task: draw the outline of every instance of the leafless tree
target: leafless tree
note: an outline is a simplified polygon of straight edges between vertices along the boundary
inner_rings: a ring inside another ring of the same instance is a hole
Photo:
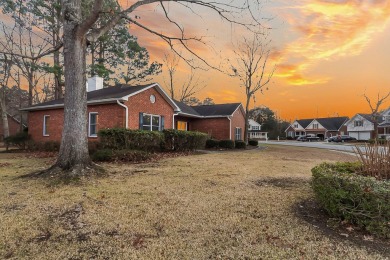
[[[0,108],[3,127],[3,133],[4,137],[8,137],[10,133],[9,132],[8,116],[6,106],[6,101],[5,92],[8,85],[8,83],[10,76],[10,72],[12,64],[12,60],[9,56],[5,55],[1,55],[0,58],[0,62],[1,66],[0,71]]]
[[[180,56],[174,53],[170,55],[165,53],[163,62],[167,70],[168,76],[168,81],[164,77],[164,82],[167,89],[172,99],[178,100],[178,101],[182,102],[188,99],[197,93],[203,88],[205,87],[205,84],[201,81],[200,77],[196,76],[195,69],[191,67],[191,72],[185,80],[181,83],[177,83],[176,75],[178,66],[180,66],[180,62],[181,60]]]
[[[378,121],[380,114],[380,109],[383,104],[390,96],[390,92],[389,92],[385,95],[381,96],[379,92],[377,95],[377,99],[373,101],[365,94],[363,95],[365,99],[369,106],[371,114],[371,117],[373,121],[374,125],[374,138],[377,139],[378,137]]]
[[[239,78],[242,87],[244,87],[246,97],[245,110],[246,114],[245,118],[246,122],[245,127],[244,141],[248,143],[248,138],[247,131],[248,133],[249,107],[251,98],[259,91],[263,94],[263,91],[268,89],[267,85],[269,84],[275,70],[275,66],[268,68],[270,52],[269,46],[270,42],[263,34],[254,34],[252,39],[244,38],[242,42],[235,48],[235,52],[236,58],[234,64],[232,64],[233,76]]]

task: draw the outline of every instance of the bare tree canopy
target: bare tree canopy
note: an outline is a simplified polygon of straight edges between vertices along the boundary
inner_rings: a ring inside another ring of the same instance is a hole
[[[245,91],[246,99],[246,104],[245,108],[246,114],[245,137],[244,139],[247,143],[248,139],[247,130],[248,132],[249,109],[250,101],[254,94],[258,92],[264,93],[262,92],[268,89],[267,85],[269,84],[275,70],[275,66],[268,68],[268,63],[270,55],[270,51],[269,46],[270,42],[265,35],[258,34],[254,34],[251,39],[244,38],[242,42],[236,47],[234,52],[236,56],[236,60],[231,62],[233,74],[232,76],[236,77],[240,80],[241,84]]]
[[[196,75],[194,68],[191,68],[191,72],[187,76],[184,81],[177,82],[177,70],[180,65],[181,58],[174,53],[170,55],[165,53],[164,57],[163,61],[168,75],[167,81],[164,77],[164,82],[166,89],[167,87],[168,92],[172,99],[177,100],[181,102],[185,101],[196,94],[205,87],[205,83],[201,81],[200,77]]]
[[[370,109],[371,115],[372,121],[373,119],[374,127],[375,139],[378,138],[378,117],[380,116],[379,114],[381,107],[386,100],[390,97],[390,92],[388,92],[388,93],[382,96],[378,92],[376,100],[372,100],[365,94],[363,95]]]

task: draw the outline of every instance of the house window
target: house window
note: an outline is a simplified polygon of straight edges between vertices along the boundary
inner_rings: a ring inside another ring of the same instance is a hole
[[[177,124],[177,130],[187,131],[188,130],[187,126],[187,122],[183,121],[178,121]]]
[[[258,126],[252,126],[252,130],[260,130],[260,127]]]
[[[358,120],[354,121],[354,126],[357,127],[362,127],[363,125],[363,121],[361,120]]]
[[[241,135],[242,129],[240,128],[235,128],[235,140],[242,140]]]
[[[153,131],[159,131],[160,129],[160,116],[155,115],[143,114],[143,125],[142,129],[144,130]]]
[[[43,122],[43,136],[49,136],[49,128],[50,116],[48,115],[44,115]]]
[[[296,124],[295,123],[294,128],[298,128],[298,124]]]
[[[313,124],[313,129],[318,129],[319,127],[319,125],[317,124]]]
[[[98,113],[96,112],[93,112],[89,113],[89,137],[97,137],[97,132],[98,132],[97,128],[98,118]]]
[[[390,116],[384,116],[384,120],[386,123],[390,123]]]

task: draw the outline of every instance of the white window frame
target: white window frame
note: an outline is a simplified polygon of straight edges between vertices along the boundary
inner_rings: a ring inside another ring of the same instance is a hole
[[[319,124],[318,123],[314,123],[313,125],[313,129],[319,129]]]
[[[363,120],[355,120],[354,123],[354,127],[363,127]]]
[[[43,128],[42,132],[43,136],[50,136],[50,133],[47,133],[46,128],[47,130],[47,124],[46,126],[47,122],[47,119],[45,118],[49,118],[50,120],[50,115],[44,115],[43,118]]]
[[[235,130],[235,140],[242,140],[242,137],[241,139],[242,135],[242,128],[238,127],[236,127]],[[238,131],[240,128],[240,132],[238,135]],[[239,138],[237,138],[238,136],[239,134]]]
[[[95,138],[97,138],[98,137],[97,132],[97,127],[98,123],[97,122],[97,118],[96,119],[95,128],[96,132],[95,134],[91,134],[91,115],[96,115],[98,116],[99,113],[97,112],[89,112],[88,123],[88,137]]]
[[[153,131],[153,117],[157,117],[159,118],[159,122],[158,131],[161,131],[161,116],[159,115],[149,114],[145,113],[144,112],[143,117],[145,116],[149,116],[151,117],[150,120],[150,130],[148,131]],[[147,126],[144,124],[144,120],[141,121],[143,121],[142,130],[144,126]],[[149,130],[144,130],[147,131]]]

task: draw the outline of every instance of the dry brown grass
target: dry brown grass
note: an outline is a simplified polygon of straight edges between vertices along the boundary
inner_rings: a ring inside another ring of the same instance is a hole
[[[0,258],[31,259],[82,259],[86,258],[103,259],[247,259],[382,259],[384,255],[349,242],[328,237],[311,225],[298,218],[291,209],[298,201],[313,196],[309,184],[311,168],[324,161],[356,160],[352,156],[322,150],[275,146],[263,151],[232,152],[217,154],[198,155],[168,159],[155,163],[132,165],[104,165],[110,174],[105,178],[69,185],[49,185],[41,180],[14,178],[31,171],[49,166],[50,159],[27,158],[21,154],[0,154]]]

